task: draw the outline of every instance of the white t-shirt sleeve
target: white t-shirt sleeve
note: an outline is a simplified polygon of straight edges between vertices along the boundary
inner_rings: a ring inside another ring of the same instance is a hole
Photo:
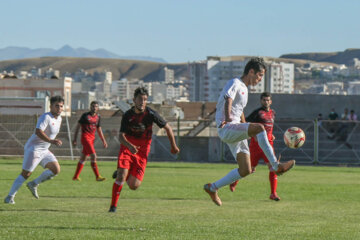
[[[228,97],[234,100],[235,99],[238,88],[238,85],[237,85],[235,80],[233,80],[232,79],[231,84],[229,84],[225,90],[224,97]]]
[[[43,116],[42,114],[38,120],[36,127],[36,128],[41,130],[44,131],[45,131],[45,130],[47,127],[49,123],[50,118],[45,114],[43,114]]]

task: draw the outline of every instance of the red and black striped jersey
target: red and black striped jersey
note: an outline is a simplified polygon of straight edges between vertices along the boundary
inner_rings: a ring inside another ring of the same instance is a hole
[[[134,138],[138,140],[142,140],[145,142],[150,141],[152,137],[152,129],[153,123],[156,123],[159,128],[165,128],[166,122],[157,112],[150,108],[146,107],[145,111],[137,114],[134,109],[133,107],[124,113],[121,123],[120,132],[125,133],[126,137]]]
[[[82,137],[90,137],[94,139],[96,130],[100,127],[100,115],[98,114],[92,115],[91,112],[87,112],[83,114],[78,122],[81,126],[82,132]]]
[[[268,112],[265,108],[261,107],[252,112],[247,118],[246,116],[246,122],[260,123],[263,124],[267,133],[269,140],[272,139],[272,135],[275,117],[276,114],[274,110],[273,109],[269,109]]]

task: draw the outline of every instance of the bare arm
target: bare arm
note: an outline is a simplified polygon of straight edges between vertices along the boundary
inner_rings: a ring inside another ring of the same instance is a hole
[[[108,145],[105,138],[104,137],[102,130],[102,128],[100,127],[98,127],[97,130],[99,136],[103,143],[105,149],[106,148],[108,147]]]
[[[78,123],[75,129],[74,135],[72,143],[75,147],[77,144],[77,138],[79,130],[81,125]]]
[[[226,123],[231,122],[232,122],[231,114],[232,106],[233,99],[232,99],[229,97],[225,97],[225,103],[224,107],[225,115],[225,121],[224,121],[220,124],[219,128],[222,128]]]
[[[46,142],[57,145],[57,146],[61,146],[62,145],[62,141],[58,139],[51,139],[40,129],[36,128],[35,133],[39,138]]]
[[[171,153],[176,154],[180,151],[177,145],[176,144],[175,138],[173,133],[172,129],[169,124],[166,124],[164,128],[165,129],[170,142],[171,148]]]
[[[119,139],[121,144],[128,148],[131,152],[131,153],[135,154],[139,151],[138,150],[139,147],[132,144],[126,139],[125,134],[126,133],[120,132],[119,135]]]
[[[242,113],[240,122],[242,123],[246,123],[245,117],[244,113]]]

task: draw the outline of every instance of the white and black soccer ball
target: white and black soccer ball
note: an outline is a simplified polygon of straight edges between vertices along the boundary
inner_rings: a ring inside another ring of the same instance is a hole
[[[306,137],[304,132],[301,128],[295,127],[291,127],[286,130],[283,137],[284,137],[284,141],[287,147],[294,149],[300,148],[305,142]]]

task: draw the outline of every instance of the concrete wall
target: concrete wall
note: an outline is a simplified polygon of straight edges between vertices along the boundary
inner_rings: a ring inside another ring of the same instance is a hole
[[[353,109],[358,116],[360,113],[360,95],[343,96],[341,95],[325,95],[303,94],[272,94],[273,103],[272,108],[276,110],[277,115],[277,119],[281,118],[302,119],[312,119],[316,118],[319,113],[322,113],[324,119],[326,119],[331,109],[334,107],[339,116],[344,112],[344,108]],[[249,100],[246,108],[245,109],[245,116],[247,116],[254,110],[260,106],[260,94],[249,94]]]

